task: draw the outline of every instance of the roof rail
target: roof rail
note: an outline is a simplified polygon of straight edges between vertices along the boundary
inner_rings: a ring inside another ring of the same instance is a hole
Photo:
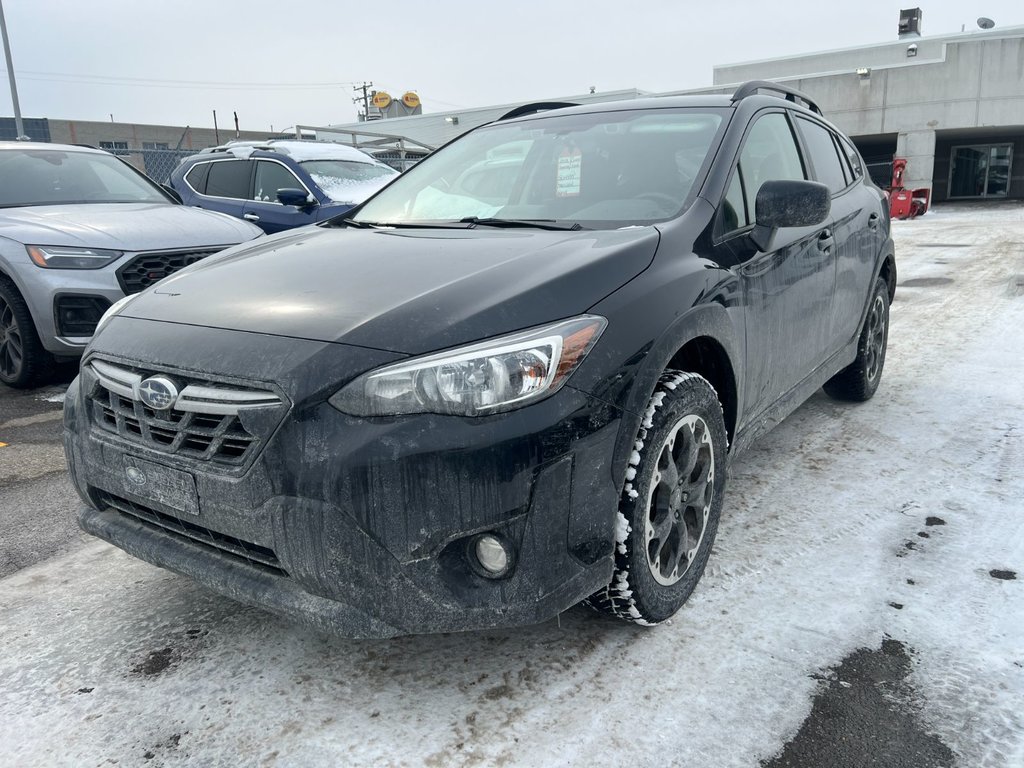
[[[568,107],[580,106],[579,104],[567,102],[536,102],[518,106],[501,116],[498,121],[508,120],[527,115],[543,111]]]
[[[770,91],[793,103],[803,105],[818,115],[822,115],[821,110],[813,99],[801,91],[773,82],[761,80],[754,80],[742,84],[733,94],[731,101],[735,103],[749,96],[754,95],[761,91]]]

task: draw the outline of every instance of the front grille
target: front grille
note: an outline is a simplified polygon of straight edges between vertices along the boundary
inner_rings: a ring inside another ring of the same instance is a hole
[[[219,248],[173,252],[144,253],[131,260],[116,272],[121,288],[127,294],[137,293],[179,270],[221,250],[229,246],[223,246]]]
[[[98,491],[99,500],[102,505],[138,520],[146,525],[191,541],[282,576],[287,576],[273,550],[253,543],[217,532],[192,522],[159,512],[155,510],[104,491]]]
[[[245,427],[243,412],[258,409],[276,409],[283,413],[284,403],[278,395],[270,391],[229,387],[221,383],[172,376],[164,378],[182,388],[168,408],[158,409],[149,406],[142,400],[141,389],[148,376],[147,372],[94,359],[85,366],[95,379],[95,385],[86,391],[94,425],[102,431],[162,453],[198,461],[230,466],[244,465],[268,434],[260,434]],[[268,433],[279,419],[258,419]]]

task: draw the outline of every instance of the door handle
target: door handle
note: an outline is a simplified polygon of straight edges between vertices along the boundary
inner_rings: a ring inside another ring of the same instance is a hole
[[[827,229],[820,233],[818,240],[818,247],[821,252],[826,255],[830,254],[835,241],[832,232]]]
[[[868,225],[869,229],[874,230],[878,228],[880,218],[877,213],[872,213],[868,219]]]
[[[243,216],[244,219],[251,222],[257,222],[260,220],[260,216],[256,214],[252,213],[245,213]]]

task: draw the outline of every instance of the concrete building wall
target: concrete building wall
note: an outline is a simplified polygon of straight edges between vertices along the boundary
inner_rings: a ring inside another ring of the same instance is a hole
[[[961,143],[986,143],[989,130],[1000,127],[1004,139],[1015,144],[1024,139],[1024,26],[933,38],[906,39],[891,43],[764,61],[721,66],[714,69],[715,88],[728,92],[735,83],[757,79],[775,79],[812,95],[828,118],[853,138],[865,141],[884,134],[897,133],[896,155],[909,159],[904,181],[907,187],[933,189],[934,200],[946,198],[949,166],[948,147],[937,148],[937,135],[944,131],[959,131]],[[1024,189],[1014,181],[1006,196],[1024,198]],[[1024,156],[1015,152],[1013,170],[1024,165]],[[914,44],[918,55],[909,58],[906,51]]]
[[[812,73],[844,72],[861,67],[901,66],[907,63],[907,47],[912,44],[917,45],[917,54],[914,60],[920,63],[942,61],[948,42],[968,37],[973,37],[975,33],[968,35],[956,35],[902,40],[866,46],[832,50],[788,57],[718,65],[713,67],[713,83],[717,85],[734,83],[754,79],[778,80],[798,77]]]
[[[218,145],[217,135],[212,128],[120,123],[114,122],[49,119],[50,141],[54,143],[85,144],[99,147],[101,142],[126,142],[129,150],[142,150],[144,143],[166,144],[173,150],[181,141],[181,149],[196,150]],[[241,131],[240,138],[246,140],[259,140],[268,138],[270,134],[265,131]],[[219,144],[234,138],[234,130],[221,129],[219,133]]]

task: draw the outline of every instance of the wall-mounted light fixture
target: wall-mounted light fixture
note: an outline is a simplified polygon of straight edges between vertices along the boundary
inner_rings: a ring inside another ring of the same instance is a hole
[[[910,44],[907,48],[906,55],[908,58],[912,57],[916,57],[918,52],[918,48],[917,44]]]
[[[856,73],[860,78],[865,79],[870,77],[871,70],[865,67],[861,67],[856,69]]]

